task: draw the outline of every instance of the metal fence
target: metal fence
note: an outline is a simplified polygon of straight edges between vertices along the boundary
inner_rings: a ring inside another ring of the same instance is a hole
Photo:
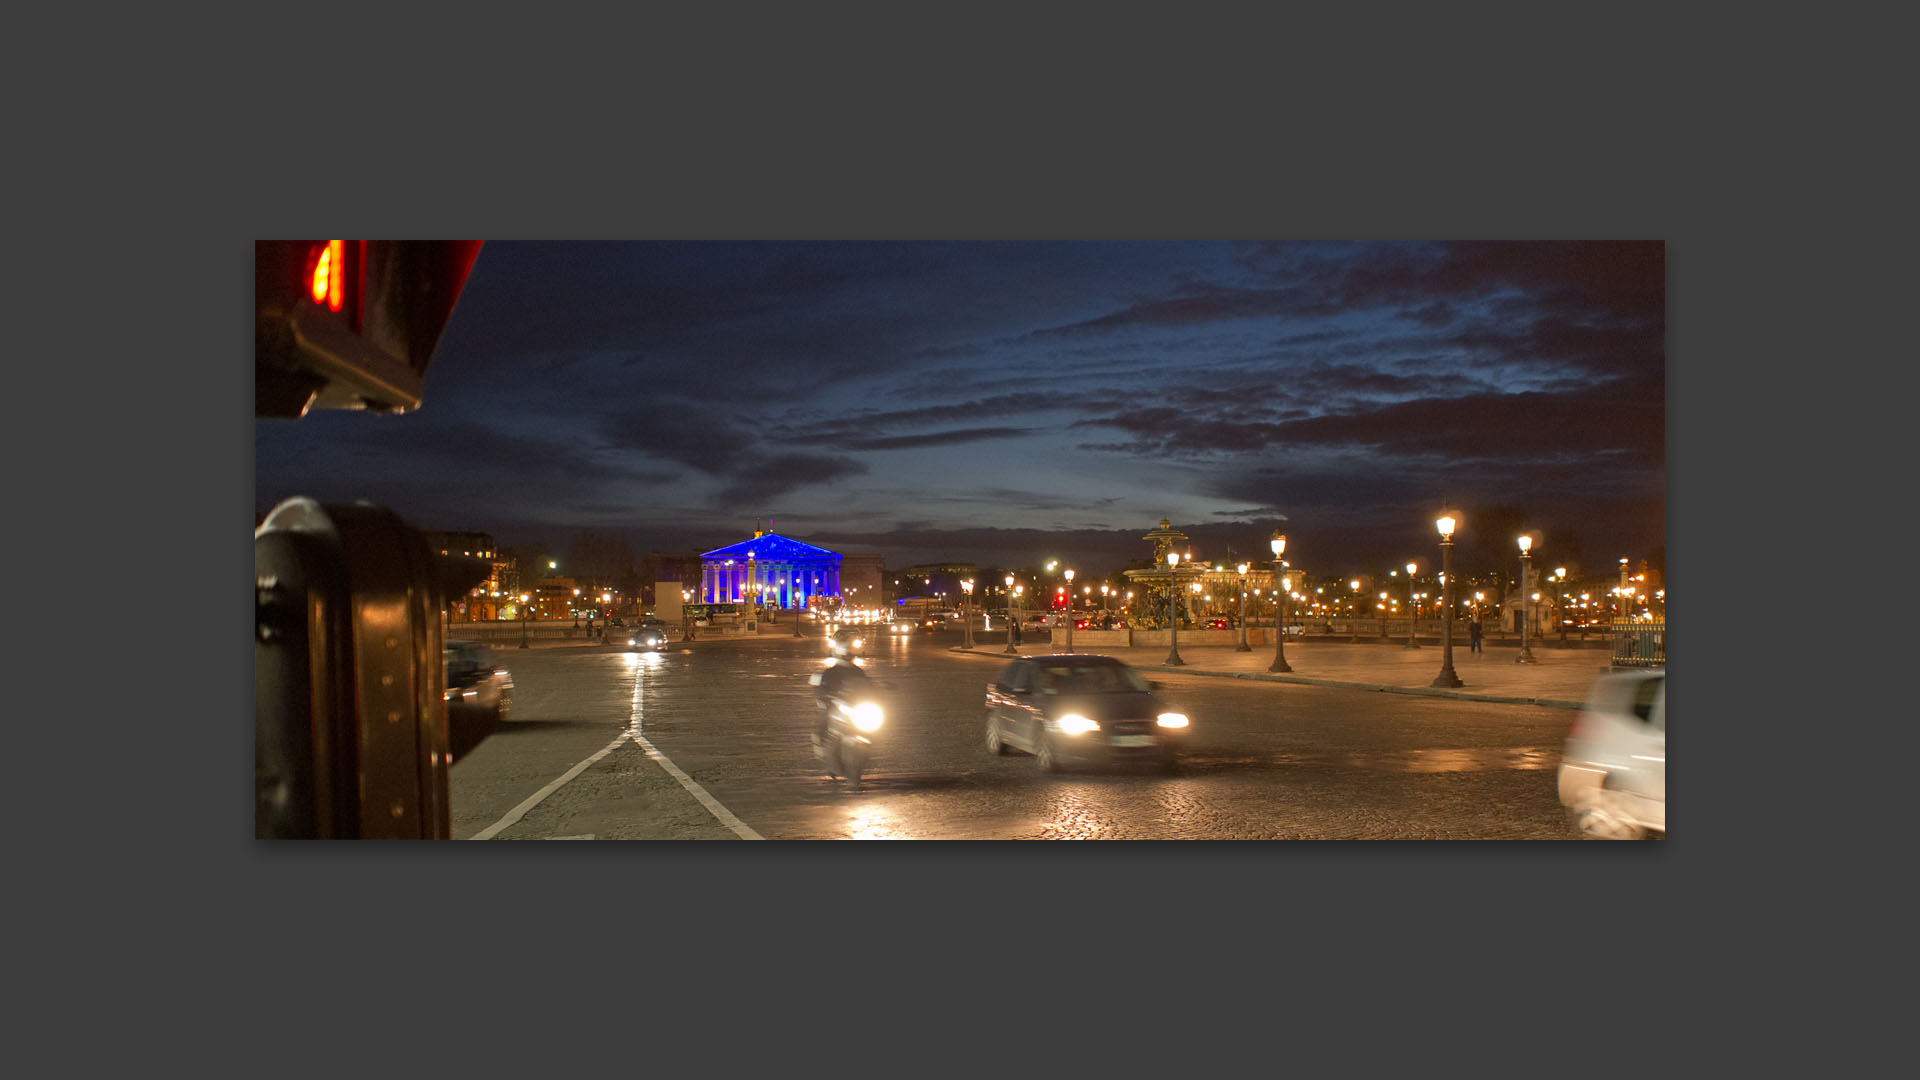
[[[1664,667],[1666,663],[1665,647],[1666,627],[1664,620],[1615,621],[1612,625],[1612,667],[1628,668]]]

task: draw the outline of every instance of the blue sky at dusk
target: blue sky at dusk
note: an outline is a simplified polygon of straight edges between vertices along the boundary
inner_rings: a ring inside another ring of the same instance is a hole
[[[256,511],[294,494],[384,504],[423,529],[483,529],[503,544],[542,542],[560,550],[581,530],[615,531],[635,550],[706,550],[736,541],[769,517],[779,532],[839,551],[881,551],[891,566],[952,558],[1006,566],[1064,557],[1096,573],[1149,553],[1139,536],[1168,516],[1207,558],[1264,553],[1266,536],[1279,525],[1304,564],[1343,574],[1435,555],[1432,520],[1445,499],[1464,514],[1463,541],[1479,521],[1514,517],[1545,536],[1576,537],[1590,567],[1603,571],[1619,556],[1643,557],[1665,544],[1665,272],[1661,242],[1377,243],[740,243],[488,242],[427,374],[424,406],[405,417],[317,411],[298,421],[256,420]]]

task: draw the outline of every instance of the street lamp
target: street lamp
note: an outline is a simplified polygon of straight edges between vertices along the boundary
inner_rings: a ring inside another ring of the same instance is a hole
[[[1451,648],[1451,628],[1453,617],[1451,598],[1453,582],[1450,570],[1451,538],[1457,520],[1450,514],[1444,513],[1435,523],[1441,538],[1440,543],[1443,555],[1443,566],[1441,579],[1443,620],[1442,631],[1443,667],[1431,685],[1435,687],[1456,688],[1464,685],[1454,671]]]
[[[1007,612],[1007,644],[1004,653],[1018,656],[1018,652],[1014,645],[1014,636],[1015,626],[1013,608],[1014,593],[1013,593],[1014,577],[1010,574],[1005,577]]]
[[[1565,587],[1566,567],[1555,567],[1555,577],[1557,586],[1560,590],[1559,597],[1554,606],[1558,628],[1559,643],[1564,648],[1566,641],[1566,617],[1563,605],[1568,596],[1564,591]]]
[[[1405,568],[1408,576],[1409,596],[1409,609],[1410,623],[1406,649],[1415,649],[1419,648],[1416,641],[1418,605],[1414,589],[1414,576],[1418,565],[1413,562],[1408,562]]]
[[[1530,650],[1529,636],[1531,615],[1530,549],[1533,538],[1529,535],[1520,535],[1517,540],[1520,551],[1521,565],[1522,617],[1522,644],[1517,663],[1528,664],[1537,662]]]
[[[1165,663],[1169,666],[1185,666],[1177,651],[1177,617],[1176,606],[1178,598],[1178,589],[1174,571],[1180,558],[1179,552],[1169,551],[1166,556],[1169,567],[1169,605],[1170,653]]]
[[[528,648],[528,628],[527,624],[530,614],[529,604],[529,594],[522,593],[520,597],[521,605],[521,618],[523,630],[523,635],[520,648],[524,649]]]
[[[1281,577],[1282,557],[1286,546],[1286,536],[1277,529],[1270,539],[1269,546],[1274,556],[1276,580],[1281,581],[1281,588],[1276,594],[1276,627],[1275,639],[1276,645],[1275,658],[1268,670],[1274,673],[1292,672],[1284,657],[1284,639],[1287,632],[1286,601],[1291,589],[1291,579]]]
[[[1075,571],[1072,567],[1062,571],[1067,582],[1066,593],[1067,600],[1066,639],[1067,652],[1072,653],[1073,647],[1074,613],[1072,595],[1072,583],[1075,576]]]
[[[1387,636],[1387,602],[1388,596],[1387,592],[1383,591],[1378,594],[1378,608],[1380,612],[1381,624],[1380,637],[1384,640]]]
[[[975,581],[969,578],[959,581],[963,591],[963,649],[972,649],[974,644],[971,632],[970,603]]]
[[[1248,597],[1246,576],[1250,567],[1249,563],[1242,562],[1237,565],[1237,570],[1240,577],[1240,594],[1239,636],[1236,651],[1241,652],[1250,652],[1251,648],[1248,639],[1246,622]]]

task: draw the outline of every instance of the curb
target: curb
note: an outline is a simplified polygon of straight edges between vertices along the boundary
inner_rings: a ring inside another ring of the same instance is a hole
[[[1335,680],[1283,674],[1226,672],[1192,669],[1188,666],[1136,665],[1136,670],[1164,672],[1207,677],[1300,684],[1485,702],[1529,705],[1577,710],[1583,707],[1583,703],[1555,699],[1467,693],[1432,687],[1406,687]],[[984,653],[977,649],[970,650],[955,646],[948,651],[974,655],[1005,656],[1005,653]]]

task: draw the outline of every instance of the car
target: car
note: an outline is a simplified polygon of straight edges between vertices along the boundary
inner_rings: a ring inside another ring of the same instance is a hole
[[[1604,839],[1637,839],[1653,834],[1666,835],[1664,667],[1608,674],[1595,681],[1567,736],[1558,773],[1558,795],[1583,835]]]
[[[446,642],[443,651],[444,690],[443,697],[448,719],[450,759],[457,761],[495,729],[508,716],[513,685],[510,673],[498,661],[491,649],[479,642]]]
[[[670,636],[667,627],[657,620],[645,619],[637,623],[627,634],[626,643],[629,648],[642,650],[649,649],[661,651],[669,644]]]
[[[854,656],[862,653],[866,650],[867,639],[870,635],[866,627],[860,625],[842,624],[831,630],[828,635],[828,646],[830,651],[836,655]]]
[[[1168,708],[1158,695],[1160,684],[1148,680],[1118,658],[1088,653],[1058,653],[1019,658],[1003,666],[986,688],[986,746],[989,753],[1001,756],[1016,748],[1034,755],[1042,771],[1057,772],[1067,765],[1147,763],[1175,773],[1189,730],[1189,718],[1182,712]]]
[[[892,621],[887,624],[889,633],[896,635],[906,635],[911,633],[914,628],[912,624],[904,621]]]

